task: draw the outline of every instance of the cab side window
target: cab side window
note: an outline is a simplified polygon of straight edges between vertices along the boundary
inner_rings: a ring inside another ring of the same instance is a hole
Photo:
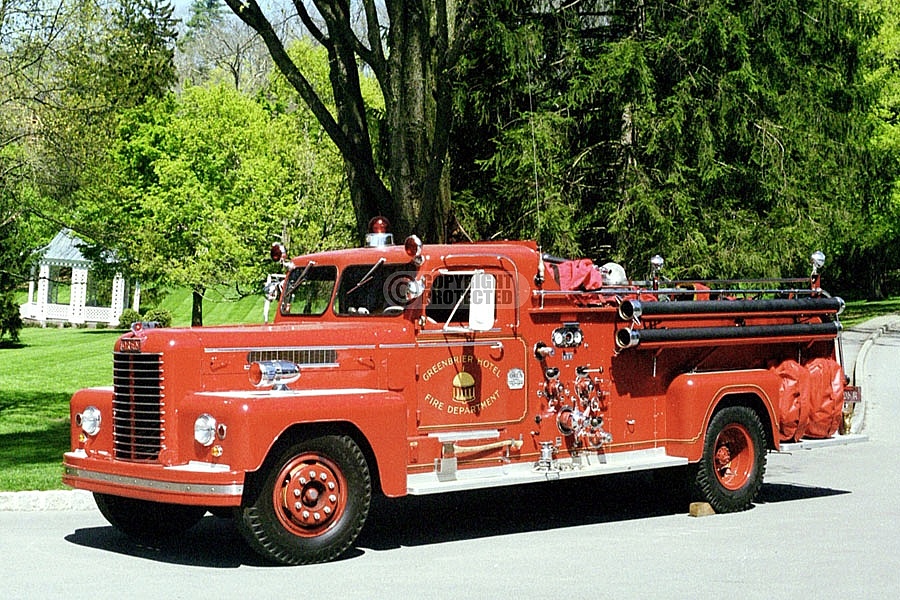
[[[365,264],[349,266],[343,270],[335,301],[335,312],[340,315],[400,315],[407,302],[405,295],[405,281],[415,274],[407,264]]]
[[[425,310],[427,318],[444,325],[453,314],[450,323],[460,324],[468,320],[470,304],[470,287],[472,275],[468,274],[457,274],[449,273],[438,275],[434,280]],[[454,310],[461,297],[462,299],[458,308]]]

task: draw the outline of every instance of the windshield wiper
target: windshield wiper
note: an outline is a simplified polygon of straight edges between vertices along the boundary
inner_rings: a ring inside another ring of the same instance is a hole
[[[317,264],[313,261],[309,261],[301,273],[295,281],[291,285],[289,289],[284,293],[283,297],[288,298],[296,291],[300,284],[304,281],[307,274],[311,267]]]
[[[386,257],[381,257],[363,277],[350,289],[344,295],[348,295],[364,286],[374,278],[372,276],[377,269],[386,262]]]

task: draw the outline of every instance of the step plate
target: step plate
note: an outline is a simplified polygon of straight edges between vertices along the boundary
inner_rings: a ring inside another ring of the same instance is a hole
[[[435,472],[407,475],[408,493],[412,495],[422,495],[452,491],[458,491],[532,483],[669,467],[685,465],[689,462],[684,458],[667,456],[664,449],[659,448],[602,455],[587,455],[582,457],[582,465],[574,466],[568,459],[556,461],[560,468],[553,470],[536,470],[533,463],[510,464],[499,466],[457,470],[455,479],[440,482]]]
[[[805,450],[844,445],[855,443],[868,441],[868,436],[863,434],[849,434],[845,435],[835,435],[831,438],[819,439],[802,439],[798,442],[788,443],[780,443],[780,452],[790,452],[798,450]]]

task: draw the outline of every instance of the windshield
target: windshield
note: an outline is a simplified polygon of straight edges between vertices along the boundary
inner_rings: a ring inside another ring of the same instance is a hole
[[[282,300],[281,311],[282,315],[297,315],[318,316],[324,314],[330,302],[336,279],[337,271],[334,266],[308,266],[304,268],[295,268],[289,273],[284,287],[286,292]]]
[[[397,315],[402,313],[407,302],[406,297],[407,284],[415,275],[409,264],[385,264],[383,259],[376,263],[350,266],[343,270],[335,301],[335,312],[344,315]]]

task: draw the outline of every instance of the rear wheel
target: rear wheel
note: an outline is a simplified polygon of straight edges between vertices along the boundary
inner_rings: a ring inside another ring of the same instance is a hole
[[[158,541],[181,534],[197,523],[206,514],[206,508],[197,506],[169,504],[98,493],[94,493],[94,498],[99,510],[110,524],[130,537],[143,541]]]
[[[763,480],[766,462],[765,433],[757,412],[745,406],[732,406],[723,409],[714,415],[708,427],[702,457],[697,469],[696,484],[700,494],[717,512],[735,512],[748,508],[758,492]]]
[[[302,441],[291,446],[266,463],[259,483],[249,490],[237,522],[241,532],[255,550],[268,559],[283,564],[305,564],[329,561],[338,557],[352,545],[362,528],[368,513],[371,499],[371,479],[365,458],[356,443],[348,436],[327,435]]]

